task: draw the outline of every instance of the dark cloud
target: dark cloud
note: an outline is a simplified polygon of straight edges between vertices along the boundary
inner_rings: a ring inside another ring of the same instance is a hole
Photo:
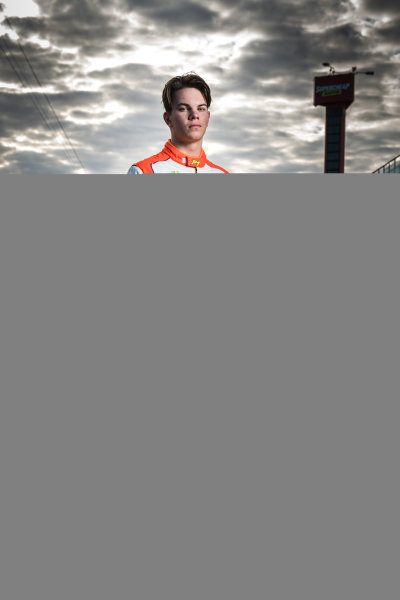
[[[78,15],[83,15],[91,17],[96,13],[100,13],[111,6],[110,0],[34,0],[37,5],[38,5],[41,15],[53,16],[62,14],[63,13],[74,13]]]
[[[238,91],[245,89],[250,92],[269,97],[278,96],[289,98],[302,98],[311,97],[312,90],[311,85],[313,72],[324,61],[340,64],[350,59],[354,61],[365,58],[367,43],[356,28],[350,24],[328,28],[322,33],[311,33],[307,34],[299,27],[288,27],[282,23],[271,39],[259,39],[249,42],[244,48],[232,72],[228,74],[229,88]]]
[[[24,18],[16,17],[9,17],[9,22],[11,26],[23,39],[35,34],[59,47],[78,48],[80,52],[86,56],[93,56],[106,53],[107,45],[113,40],[117,40],[120,34],[123,23],[122,17],[117,17],[110,12],[103,9],[96,2],[87,0],[79,0],[79,2],[38,2],[41,7],[48,6],[52,10],[46,10],[45,16]]]
[[[3,23],[9,30],[11,29],[16,31],[23,37],[27,37],[31,35],[38,35],[43,36],[47,34],[48,28],[47,24],[49,20],[35,17],[26,17],[22,18],[9,16],[7,23],[4,19]]]
[[[48,94],[48,97],[53,105],[66,108],[77,107],[81,108],[86,106],[91,107],[95,105],[101,106],[103,102],[103,95],[101,92],[77,91],[69,90],[71,91],[52,94]]]
[[[0,37],[1,58],[0,65],[0,78],[5,78],[6,81],[25,84],[29,87],[34,87],[38,85],[35,75],[43,86],[56,83],[62,85],[66,78],[76,73],[76,67],[67,62],[67,55],[59,50],[52,48],[44,48],[31,42],[26,42],[22,45],[16,42],[6,34]]]
[[[307,29],[310,25],[318,23],[322,32],[326,26],[332,25],[349,6],[351,2],[336,0],[326,0],[322,1],[314,0],[297,1],[293,0],[269,0],[265,1],[253,0],[243,0],[234,4],[233,10],[223,23],[228,30],[235,31],[246,28],[274,37],[278,37],[280,32],[287,27],[291,30],[296,29]],[[230,0],[220,0],[221,5],[231,6]]]
[[[43,99],[40,94],[35,93],[27,94],[14,94],[10,92],[0,92],[0,114],[8,117],[0,119],[0,135],[2,139],[11,138],[19,134],[25,133],[28,129],[35,130],[42,130],[47,128],[51,124],[49,116],[43,103]],[[42,114],[45,115],[46,119],[44,122]]]
[[[364,0],[363,3],[364,8],[368,11],[371,11],[378,14],[387,13],[395,14],[399,15],[400,11],[400,8],[398,0]]]
[[[93,70],[88,72],[88,77],[103,81],[107,81],[115,79],[119,80],[123,79],[124,82],[137,81],[142,81],[146,82],[158,77],[154,71],[150,66],[138,63],[128,63],[116,67]]]
[[[144,1],[126,0],[126,5],[129,10],[139,14],[149,19],[151,23],[170,30],[179,30],[183,33],[203,31],[218,27],[218,21],[219,13],[206,7],[205,5],[198,4],[194,2],[178,0],[166,0],[162,2],[155,0]]]
[[[380,41],[387,44],[392,42],[398,48],[400,45],[400,15],[396,18],[391,19],[391,21],[379,26],[376,31],[376,34]]]
[[[56,112],[59,121],[66,130],[70,130],[73,123],[63,118],[62,112],[75,106],[81,109],[85,106],[92,107],[95,102],[101,107],[101,94],[86,92],[72,92],[47,95],[48,102],[41,93],[33,92],[18,95],[7,92],[0,92],[0,114],[7,115],[7,119],[0,119],[0,134],[3,139],[7,137],[14,138],[19,135],[30,135],[30,132],[34,132],[35,141],[39,141],[38,132],[43,132],[45,138],[60,133],[57,120],[49,105],[48,100]]]
[[[45,154],[31,151],[22,151],[17,154],[7,157],[6,156],[7,166],[7,173],[24,174],[32,174],[36,173],[51,174],[56,174],[74,172],[69,165],[62,162],[62,156]]]
[[[191,30],[195,28],[197,29],[206,29],[212,27],[216,22],[218,14],[202,6],[188,2],[183,4],[183,6],[168,10],[164,8],[158,9],[154,16],[156,20],[168,22],[172,22],[175,28],[187,27]]]

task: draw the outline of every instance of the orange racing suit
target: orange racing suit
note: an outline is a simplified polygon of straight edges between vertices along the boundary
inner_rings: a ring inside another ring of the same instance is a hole
[[[208,160],[203,149],[202,150],[200,156],[190,156],[180,151],[168,139],[162,151],[157,154],[138,162],[134,163],[129,169],[128,174],[139,174],[146,173],[150,174],[161,173],[229,173],[223,168],[214,164]]]

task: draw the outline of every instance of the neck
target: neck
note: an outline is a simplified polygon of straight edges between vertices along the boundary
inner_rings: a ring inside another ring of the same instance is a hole
[[[200,156],[202,149],[202,140],[186,144],[180,142],[171,137],[171,143],[181,152],[190,156],[196,156],[194,157]]]

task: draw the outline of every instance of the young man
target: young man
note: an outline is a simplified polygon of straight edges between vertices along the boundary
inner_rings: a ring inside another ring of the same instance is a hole
[[[162,151],[155,155],[133,164],[127,174],[154,173],[229,173],[225,169],[210,162],[207,158],[202,147],[202,141],[208,125],[210,117],[209,107],[211,103],[211,94],[210,89],[206,82],[196,74],[191,73],[174,77],[166,83],[162,95],[162,99],[165,110],[163,117],[171,132],[171,138],[166,143]]]

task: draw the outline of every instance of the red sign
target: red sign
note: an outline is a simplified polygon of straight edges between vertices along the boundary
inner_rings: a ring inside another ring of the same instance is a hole
[[[316,77],[314,79],[314,106],[321,105],[323,106],[335,104],[344,104],[348,106],[354,101],[354,73],[349,73],[347,74],[339,74]]]

